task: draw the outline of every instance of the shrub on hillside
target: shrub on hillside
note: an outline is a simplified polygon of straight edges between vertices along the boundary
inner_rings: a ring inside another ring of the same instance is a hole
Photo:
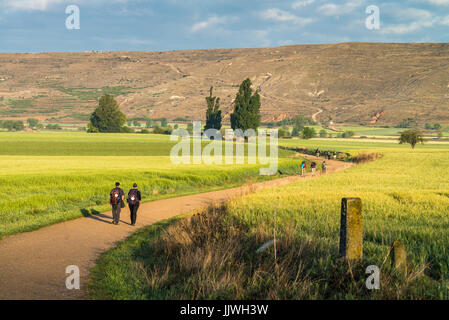
[[[123,133],[133,133],[136,131],[132,128],[127,126],[123,126],[122,128],[121,126],[120,132]]]
[[[153,133],[156,134],[166,134],[168,135],[172,133],[173,129],[170,127],[164,127],[156,126],[155,128],[154,126]]]
[[[45,128],[45,129],[50,130],[62,130],[62,127],[58,124],[48,124]]]

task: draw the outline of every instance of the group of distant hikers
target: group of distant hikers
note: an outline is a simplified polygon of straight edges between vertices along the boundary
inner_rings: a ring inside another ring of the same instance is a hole
[[[110,205],[112,206],[113,222],[111,222],[115,225],[119,225],[121,209],[125,207],[125,195],[124,191],[120,187],[120,183],[116,181],[115,188],[111,190],[110,195]],[[130,214],[131,225],[135,226],[136,221],[137,217],[137,212],[140,205],[141,199],[141,192],[139,191],[136,183],[134,183],[133,188],[129,190],[128,195],[126,200],[129,206]]]
[[[307,167],[307,163],[306,161],[302,161],[300,166],[301,170],[301,175],[304,175],[306,172]],[[312,170],[312,175],[315,175],[317,166],[317,163],[315,162],[311,162],[310,166]],[[323,174],[324,173],[326,173],[327,167],[326,161],[323,161],[321,166]]]
[[[335,159],[337,158],[337,154],[335,152],[325,151],[324,154],[325,158],[329,160],[332,158]],[[300,166],[301,170],[301,175],[305,175],[307,168],[307,163],[306,161],[302,161]],[[312,170],[312,175],[315,175],[317,166],[317,163],[313,161],[313,162],[309,163]],[[325,160],[324,159],[321,166],[323,174],[324,173],[326,173],[327,169],[327,164]],[[319,157],[321,153],[319,149],[316,149],[315,154],[318,158]]]
[[[326,159],[331,160],[331,158],[335,160],[337,159],[337,153],[332,151],[326,151],[322,152],[317,148],[315,152],[315,155],[319,158],[322,153]]]

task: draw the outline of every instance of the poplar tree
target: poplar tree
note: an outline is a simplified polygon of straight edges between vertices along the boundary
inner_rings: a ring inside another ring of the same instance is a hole
[[[231,126],[233,130],[240,129],[244,131],[248,129],[252,129],[256,130],[260,125],[261,120],[260,109],[261,104],[260,101],[260,96],[257,89],[253,95],[252,85],[251,81],[248,77],[247,79],[243,81],[241,85],[234,101],[234,111],[231,115]]]
[[[222,113],[220,109],[220,98],[218,97],[214,97],[213,94],[213,87],[211,87],[210,90],[210,96],[206,98],[207,105],[206,118],[206,124],[204,128],[204,130],[213,129],[220,130],[222,126]]]

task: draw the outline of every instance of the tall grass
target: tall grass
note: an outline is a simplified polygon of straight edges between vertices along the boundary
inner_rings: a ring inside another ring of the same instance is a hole
[[[160,226],[157,237],[147,230],[103,255],[96,270],[103,270],[109,265],[115,265],[115,271],[110,274],[94,273],[93,296],[100,297],[153,299],[158,298],[184,298],[207,299],[213,298],[266,299],[448,299],[449,277],[449,177],[448,145],[425,145],[413,150],[392,144],[380,144],[364,148],[356,144],[352,153],[356,155],[364,150],[382,154],[382,158],[341,172],[273,189],[267,189],[232,200],[226,206],[206,214],[179,221],[169,228]],[[338,258],[340,219],[340,203],[342,197],[361,197],[363,204],[364,245],[363,260],[349,265]],[[391,242],[399,240],[405,244],[408,256],[408,274],[402,274],[392,268],[389,258]],[[273,238],[273,213],[276,205],[277,214],[278,260],[279,273],[274,265],[274,251],[270,249],[259,255],[255,253],[258,247]],[[381,267],[381,290],[369,291],[365,285],[365,269],[370,265]],[[140,281],[134,288],[138,295],[127,295],[119,286],[129,287],[118,272],[125,264],[130,274]],[[320,141],[301,142],[307,147],[314,146],[345,151],[352,148],[348,141],[319,144]],[[125,253],[135,252],[131,257]]]
[[[94,282],[89,285],[92,297],[99,299],[260,299],[276,300],[281,299],[404,299],[433,298],[437,297],[439,285],[436,281],[423,275],[423,268],[411,269],[407,274],[403,274],[392,268],[390,264],[382,264],[381,291],[369,291],[365,285],[366,277],[365,268],[373,262],[367,259],[350,263],[339,258],[337,250],[326,241],[309,237],[298,237],[297,229],[294,224],[282,224],[281,237],[277,242],[276,253],[272,247],[259,253],[256,251],[261,244],[272,238],[273,225],[261,224],[254,228],[250,227],[228,210],[225,205],[210,207],[207,211],[147,228],[101,257],[98,264],[91,273]]]

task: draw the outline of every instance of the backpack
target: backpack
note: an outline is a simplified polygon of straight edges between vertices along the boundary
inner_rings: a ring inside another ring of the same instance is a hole
[[[120,203],[121,199],[120,193],[119,189],[116,188],[112,190],[111,195],[111,203],[114,205],[116,205]]]
[[[135,189],[131,189],[133,190],[130,190],[128,197],[128,203],[132,205],[134,205],[138,203],[139,202],[138,197],[137,190]]]

